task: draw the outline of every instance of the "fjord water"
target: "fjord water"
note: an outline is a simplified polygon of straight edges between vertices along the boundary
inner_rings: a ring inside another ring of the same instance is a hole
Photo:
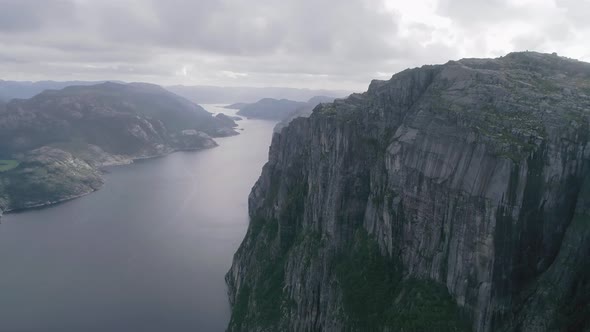
[[[220,147],[196,152],[178,152],[165,157],[142,161],[131,165],[111,168],[105,177],[106,183],[101,190],[81,198],[48,208],[5,215],[0,226],[0,332],[75,331],[175,331],[224,331],[229,319],[229,307],[224,277],[231,264],[232,257],[248,229],[247,197],[267,158],[274,122],[260,120],[246,120],[238,122],[243,129],[238,136],[216,139]],[[234,113],[212,105],[203,105],[210,112]]]

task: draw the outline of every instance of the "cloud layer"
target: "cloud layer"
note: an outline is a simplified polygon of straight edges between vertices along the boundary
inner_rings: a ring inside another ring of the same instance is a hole
[[[111,79],[171,84],[253,86],[283,86],[338,89],[363,90],[371,79],[388,77],[399,70],[428,63],[440,63],[463,57],[481,57],[498,56],[514,50],[534,50],[551,52],[590,61],[590,46],[585,41],[590,32],[590,24],[584,14],[590,12],[590,0],[415,0],[410,2],[393,0],[256,0],[100,0],[0,0],[0,78],[23,80],[95,80]]]

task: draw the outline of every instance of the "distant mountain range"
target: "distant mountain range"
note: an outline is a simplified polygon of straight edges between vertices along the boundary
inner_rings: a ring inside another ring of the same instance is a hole
[[[30,98],[46,90],[51,89],[51,90],[62,89],[69,86],[79,86],[94,85],[106,82],[104,81],[64,81],[60,82],[58,81],[39,81],[35,82],[27,81],[8,81],[0,80],[0,100],[8,101],[15,98],[24,99]]]
[[[304,107],[307,103],[285,99],[264,98],[254,103],[243,105],[236,114],[250,118],[255,118],[273,120],[283,120],[298,109]]]
[[[304,117],[309,117],[317,106],[322,103],[329,103],[333,102],[336,98],[332,97],[322,96],[317,96],[310,98],[304,106],[298,109],[290,114],[286,117],[281,120],[274,128],[274,132],[280,132],[284,128],[289,125],[290,122],[297,118]]]
[[[191,86],[176,85],[174,86],[164,87],[170,91],[186,98],[193,102],[201,104],[219,104],[239,102],[248,103],[252,103],[264,98],[285,99],[297,101],[306,101],[315,96],[322,95],[340,97],[344,97],[350,94],[348,91],[338,90],[320,90],[274,87],[228,87],[206,86]],[[21,81],[8,81],[0,80],[0,100],[6,101],[16,98],[30,98],[48,89],[62,89],[69,86],[83,86],[100,84],[106,81],[41,81],[37,82]]]
[[[285,99],[302,102],[306,102],[311,98],[315,96],[324,96],[345,97],[351,93],[343,90],[319,90],[273,87],[258,88],[256,87],[225,87],[203,86],[179,86],[165,87],[169,90],[194,102],[202,104],[229,103],[254,103],[264,98],[281,99]]]
[[[73,86],[60,90],[48,90],[28,100],[15,99],[7,104],[5,113],[0,116],[0,151],[19,151],[32,149],[48,143],[68,141],[76,139],[100,146],[110,153],[132,155],[139,153],[139,148],[145,148],[143,140],[165,144],[169,136],[185,130],[197,130],[212,136],[226,136],[232,134],[223,123],[199,106],[156,85],[140,83],[123,84],[115,83],[104,83],[91,86]],[[130,146],[133,140],[139,146]]]
[[[306,117],[312,114],[314,108],[321,103],[326,103],[334,101],[336,97],[320,96],[315,96],[304,102],[295,101],[286,99],[265,98],[253,103],[237,103],[226,106],[226,108],[239,110],[237,114],[245,117],[280,121],[276,126],[275,131],[279,131],[294,119],[298,117]]]

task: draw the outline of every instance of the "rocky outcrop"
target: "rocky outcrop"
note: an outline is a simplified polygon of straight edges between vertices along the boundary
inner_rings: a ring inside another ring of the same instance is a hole
[[[95,167],[65,151],[50,147],[43,147],[19,156],[20,162],[18,167],[5,172],[0,172],[0,210],[7,211],[31,208],[57,203],[84,195],[99,189],[103,183],[100,172]]]
[[[214,117],[222,121],[225,126],[231,128],[237,127],[237,124],[233,121],[238,121],[238,119],[241,120],[241,118],[237,117],[231,117],[222,113],[219,113]]]
[[[249,198],[250,226],[226,277],[233,307],[229,331],[428,331],[589,331],[590,285],[590,221],[589,204],[590,172],[590,64],[543,53],[513,53],[499,59],[468,59],[403,71],[388,81],[373,81],[367,92],[318,107],[309,118],[298,118],[273,138],[268,161]]]
[[[174,136],[174,140],[175,144],[179,149],[188,150],[207,148],[211,148],[217,146],[217,143],[208,135],[202,132],[194,130],[184,130],[179,134]]]

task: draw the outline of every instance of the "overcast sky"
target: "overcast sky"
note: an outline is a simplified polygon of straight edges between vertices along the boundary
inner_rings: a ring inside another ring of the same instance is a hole
[[[284,86],[364,91],[372,78],[385,79],[406,68],[466,57],[495,57],[517,50],[532,50],[552,52],[590,62],[590,0],[192,0],[0,0],[0,80],[108,80],[142,81],[165,84],[244,86]]]

